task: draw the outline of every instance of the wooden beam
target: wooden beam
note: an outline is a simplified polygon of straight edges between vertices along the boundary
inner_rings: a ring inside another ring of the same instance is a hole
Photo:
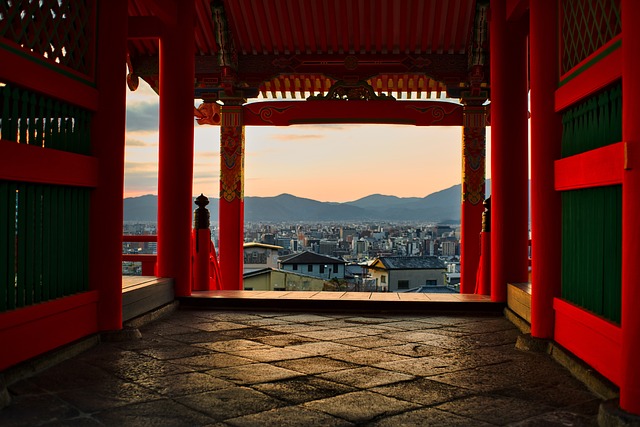
[[[618,79],[622,76],[622,46],[621,34],[574,67],[571,71],[562,76],[560,82],[560,86],[557,90],[555,96],[555,110],[558,112],[587,97],[601,90]]]
[[[404,54],[366,55],[334,55],[312,54],[288,55],[267,55],[239,54],[237,75],[239,80],[256,86],[263,82],[281,74],[322,74],[340,81],[345,77],[356,77],[362,81],[381,73],[392,74],[420,73],[434,80],[458,83],[468,80],[467,56],[463,54],[445,55],[428,54],[416,55],[408,55]],[[214,76],[220,77],[221,68],[215,55],[195,56],[195,73],[197,77]],[[142,77],[158,75],[158,56],[133,57],[133,65],[136,73]]]
[[[29,88],[33,91],[94,111],[98,108],[98,93],[89,77],[61,65],[57,64],[27,50],[4,38],[0,43],[0,82],[10,83]]]
[[[622,332],[620,327],[568,302],[556,298],[553,303],[556,314],[554,340],[584,361],[615,384],[620,386],[621,380],[621,358]]]
[[[0,342],[11,343],[11,351],[0,352],[0,371],[63,345],[97,332],[97,311],[98,291],[90,291],[15,310],[0,314]]]
[[[400,124],[420,126],[463,126],[462,106],[454,103],[438,101],[358,101],[319,100],[302,102],[292,101],[272,101],[251,103],[243,106],[245,126],[286,126],[300,124],[339,123],[369,123]]]
[[[0,179],[5,180],[88,187],[96,187],[98,183],[97,173],[98,169],[98,161],[93,157],[71,153],[58,150],[13,142],[0,139]]]
[[[624,141],[615,144],[609,145],[555,161],[555,187],[556,191],[564,191],[622,184],[624,170],[630,166],[626,164],[626,155],[627,145]]]

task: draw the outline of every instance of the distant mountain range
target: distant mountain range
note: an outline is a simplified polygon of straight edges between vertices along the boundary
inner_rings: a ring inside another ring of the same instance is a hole
[[[406,198],[377,194],[371,195],[354,201],[342,203],[330,202],[321,202],[288,194],[283,194],[272,197],[245,197],[245,220],[253,222],[266,221],[358,221],[377,220],[400,221],[421,221],[455,223],[460,223],[460,209],[461,185],[459,184],[431,194],[423,198],[413,197]],[[146,195],[138,197],[124,199],[124,221],[157,221],[157,195]],[[218,219],[218,199],[210,199],[209,208],[213,222]],[[487,181],[487,193],[490,194],[490,181]]]

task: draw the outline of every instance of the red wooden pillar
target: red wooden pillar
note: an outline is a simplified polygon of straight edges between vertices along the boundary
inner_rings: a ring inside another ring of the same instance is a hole
[[[158,275],[175,279],[175,292],[177,296],[190,296],[191,280],[191,228],[193,164],[194,52],[195,47],[194,34],[194,1],[183,2],[175,0],[163,3],[166,8],[163,22],[164,26],[160,44],[159,168],[158,187]]]
[[[553,299],[560,295],[561,285],[561,198],[560,193],[554,190],[554,161],[560,158],[561,152],[562,125],[561,116],[555,112],[554,103],[555,91],[558,87],[559,69],[558,44],[558,0],[540,0],[530,3],[531,129],[531,195],[532,269],[531,335],[540,338],[553,338],[554,320]]]
[[[486,127],[485,108],[484,103],[487,98],[463,98],[463,127],[462,150],[462,195],[461,218],[461,279],[460,292],[464,294],[470,294],[475,292],[480,255],[483,205],[485,194]]]
[[[506,0],[490,0],[490,37],[492,154],[491,175],[492,185],[491,262],[491,297],[493,301],[506,301],[506,283],[526,282],[528,278],[528,149],[527,63],[526,24],[519,22],[508,22],[506,15]]]
[[[221,281],[221,289],[243,290],[243,253],[244,211],[244,160],[245,140],[242,107],[244,99],[225,100],[221,110],[221,159],[219,217],[219,253]]]
[[[98,108],[92,119],[91,126],[92,154],[99,160],[98,175],[98,185],[91,193],[90,213],[89,281],[91,288],[99,291],[98,316],[98,328],[103,331],[122,329],[122,262],[123,204],[126,95],[125,73],[128,13],[127,12],[127,0],[98,1],[96,85],[100,95]]]
[[[633,414],[640,415],[640,365],[638,361],[640,354],[640,312],[637,308],[637,304],[640,299],[640,271],[637,260],[640,249],[640,168],[640,106],[638,102],[640,96],[640,82],[638,78],[640,71],[640,58],[638,54],[640,47],[640,3],[636,0],[621,0],[623,40],[622,44],[623,62],[622,84],[623,120],[623,140],[628,144],[627,153],[627,163],[630,168],[624,171],[622,191],[622,231],[622,314],[621,318],[622,334],[622,345],[620,397],[620,408]]]

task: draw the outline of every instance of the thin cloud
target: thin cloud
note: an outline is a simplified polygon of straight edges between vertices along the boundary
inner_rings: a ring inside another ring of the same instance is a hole
[[[157,163],[153,162],[125,162],[125,194],[140,194],[157,193],[158,177]]]
[[[142,102],[140,103],[131,104],[127,106],[126,117],[126,130],[129,132],[144,131],[157,131],[159,127],[159,104],[156,102]]]
[[[270,137],[271,139],[281,141],[294,141],[298,140],[317,139],[321,139],[326,137],[320,134],[275,134]]]
[[[199,151],[195,153],[195,158],[201,158],[199,157],[210,158],[217,158],[220,156],[220,152],[218,151],[210,151],[202,152],[204,151]]]
[[[138,139],[129,138],[127,139],[126,140],[126,146],[133,147],[145,147],[153,145],[151,144]]]
[[[323,132],[328,131],[341,131],[348,130],[361,127],[365,125],[357,124],[305,124],[303,125],[298,125],[306,130],[323,131]]]
[[[125,162],[125,173],[140,173],[149,172],[157,174],[157,170],[158,166],[156,162]]]

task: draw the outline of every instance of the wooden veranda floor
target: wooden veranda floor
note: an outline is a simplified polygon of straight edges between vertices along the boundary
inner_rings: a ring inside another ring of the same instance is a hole
[[[341,292],[319,291],[259,291],[219,290],[217,291],[194,291],[191,296],[178,298],[182,306],[216,309],[329,311],[380,311],[389,312],[393,311],[469,312],[501,313],[506,304],[492,302],[488,296],[451,293],[405,293],[383,292]],[[131,319],[170,302],[174,300],[173,280],[148,276],[123,276],[123,321]]]
[[[251,309],[296,310],[309,311],[313,310],[366,311],[447,311],[502,312],[504,304],[492,302],[489,296],[433,293],[353,292],[302,291],[194,291],[190,297],[179,298],[183,305],[221,309]]]

